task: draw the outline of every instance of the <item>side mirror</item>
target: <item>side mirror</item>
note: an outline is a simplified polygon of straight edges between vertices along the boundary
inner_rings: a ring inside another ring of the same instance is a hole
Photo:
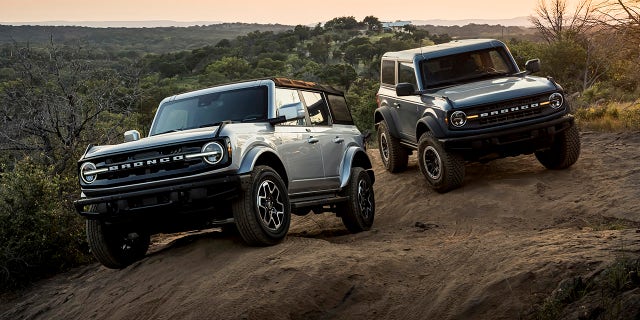
[[[305,117],[305,113],[304,108],[301,102],[295,102],[297,103],[292,103],[281,106],[278,110],[278,115],[282,117],[283,115],[287,121],[299,119],[303,119]]]
[[[415,93],[415,89],[413,85],[409,83],[398,83],[395,88],[396,90],[396,95],[399,96],[407,96],[414,95]]]
[[[532,74],[540,71],[540,60],[538,59],[534,59],[526,61],[525,66],[525,70],[530,74]]]
[[[140,133],[136,130],[129,130],[124,133],[124,141],[127,142],[136,141],[140,139]]]

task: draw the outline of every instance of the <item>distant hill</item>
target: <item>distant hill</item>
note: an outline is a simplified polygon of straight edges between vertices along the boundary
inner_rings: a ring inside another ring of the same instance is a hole
[[[528,17],[515,17],[517,18],[505,19],[475,19],[453,20],[436,19],[426,20],[411,20],[413,25],[422,25],[445,26],[464,26],[470,24],[484,24],[493,25],[510,26],[514,26],[531,27],[532,25],[528,19]]]
[[[117,28],[121,27],[128,28],[146,28],[169,27],[184,27],[208,25],[219,24],[224,24],[220,21],[183,21],[161,20],[137,21],[67,21],[59,20],[57,21],[42,21],[20,22],[0,22],[1,25],[24,26],[75,26],[84,27],[107,28]]]
[[[215,25],[216,24],[224,24],[224,22],[218,21],[184,21],[162,20],[136,21],[61,21],[42,21],[20,22],[0,22],[0,25],[25,26],[73,26],[103,28],[117,28],[121,27],[128,28],[146,28],[169,27],[182,27]],[[509,26],[520,26],[527,27],[532,26],[527,17],[523,16],[509,19],[471,19],[453,20],[439,19],[417,20],[411,20],[413,25],[455,26],[463,26],[469,24],[483,24]],[[318,23],[305,24],[308,26],[314,26]]]
[[[508,40],[512,38],[516,38],[522,40],[529,40],[534,41],[538,39],[537,30],[533,27],[510,26],[491,24],[479,24],[472,23],[461,26],[455,25],[451,26],[429,25],[416,25],[418,29],[422,29],[427,31],[431,34],[447,34],[454,39],[469,38],[493,38],[503,40]]]
[[[76,22],[62,21],[34,22],[42,25],[0,25],[0,45],[15,43],[37,45],[49,43],[53,39],[54,43],[80,45],[110,52],[134,51],[140,53],[163,53],[194,49],[215,45],[222,39],[232,40],[255,31],[276,33],[293,29],[293,26],[274,24],[218,23],[205,21],[183,22],[160,20],[156,21]],[[535,36],[535,29],[525,26],[514,26],[525,24],[526,17],[504,20],[484,20],[480,19],[460,20],[413,20],[412,24],[433,34],[447,34],[453,38],[496,38],[505,40],[514,37],[527,39]],[[92,24],[92,26],[79,26],[83,24]]]
[[[120,27],[97,28],[74,26],[16,26],[0,25],[0,44],[15,43],[29,43],[33,45],[48,43],[52,38],[55,43],[76,44],[114,50],[125,50],[149,53],[161,53],[195,49],[209,45],[213,46],[223,39],[231,40],[254,31],[259,31],[263,32],[270,31],[275,33],[293,29],[292,26],[268,24],[222,23],[218,24],[183,27],[128,28]]]

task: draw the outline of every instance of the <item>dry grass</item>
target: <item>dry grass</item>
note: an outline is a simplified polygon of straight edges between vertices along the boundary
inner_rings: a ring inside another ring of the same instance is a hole
[[[574,113],[580,127],[584,130],[603,131],[608,132],[631,131],[640,130],[640,100],[625,103],[613,102],[604,105],[595,105],[577,109]]]

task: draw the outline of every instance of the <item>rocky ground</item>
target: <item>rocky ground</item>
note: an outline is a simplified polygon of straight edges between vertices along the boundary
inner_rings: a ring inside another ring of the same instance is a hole
[[[640,134],[582,132],[582,155],[573,167],[560,171],[547,170],[531,155],[498,160],[485,164],[468,164],[463,187],[445,194],[438,194],[428,188],[413,157],[406,172],[391,175],[382,169],[377,150],[369,152],[375,164],[376,219],[372,231],[353,235],[346,232],[339,219],[329,214],[294,217],[291,230],[283,243],[267,248],[246,247],[239,238],[226,236],[215,230],[179,235],[156,236],[153,249],[146,258],[122,270],[109,270],[95,263],[40,282],[0,301],[0,319],[434,319],[458,319],[581,318],[626,319],[640,316],[640,286],[637,282],[637,274],[619,266],[621,261],[637,262],[640,256]],[[619,280],[619,290],[614,294],[608,284]]]

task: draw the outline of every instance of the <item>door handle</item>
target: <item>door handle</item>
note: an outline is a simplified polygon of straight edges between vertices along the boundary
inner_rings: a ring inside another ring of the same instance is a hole
[[[311,137],[310,136],[307,140],[308,143],[313,144],[319,142],[318,138]]]
[[[341,143],[345,140],[344,139],[340,137],[337,137],[333,139],[333,142],[336,143]]]

